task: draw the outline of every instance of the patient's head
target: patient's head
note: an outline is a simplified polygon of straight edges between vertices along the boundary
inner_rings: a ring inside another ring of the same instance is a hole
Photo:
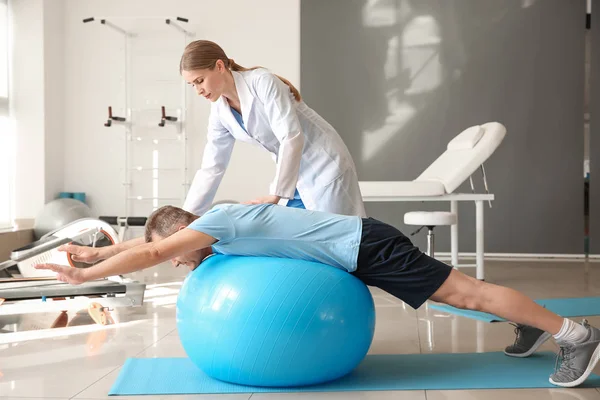
[[[152,213],[148,219],[145,226],[145,241],[149,242],[153,241],[153,237],[161,238],[165,238],[172,235],[183,227],[186,227],[199,217],[180,208],[172,206],[163,206]]]
[[[148,219],[145,228],[145,241],[148,242],[158,241],[170,236],[180,230],[185,228],[199,217],[180,208],[172,206],[163,206],[152,213]],[[213,252],[209,247],[184,254],[170,260],[174,266],[181,264],[185,264],[191,269],[196,268],[205,257]]]

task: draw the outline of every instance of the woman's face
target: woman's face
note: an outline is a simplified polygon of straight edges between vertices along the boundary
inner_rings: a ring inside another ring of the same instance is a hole
[[[223,93],[226,81],[225,78],[226,68],[225,68],[222,60],[218,60],[213,69],[203,69],[188,71],[182,71],[182,76],[189,84],[193,85],[198,95],[205,97],[209,101],[214,102],[218,100]]]

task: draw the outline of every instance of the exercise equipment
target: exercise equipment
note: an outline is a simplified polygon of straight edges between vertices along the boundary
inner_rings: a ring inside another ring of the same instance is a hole
[[[182,345],[192,361],[209,376],[220,380],[244,385],[267,386],[297,386],[315,384],[337,379],[353,370],[365,356],[372,341],[375,324],[375,314],[373,300],[367,287],[357,278],[345,271],[318,263],[294,259],[215,255],[202,262],[184,281],[177,302],[177,326]]]
[[[494,195],[490,193],[483,163],[492,155],[502,142],[506,135],[506,128],[498,122],[489,122],[484,124],[471,126],[456,136],[448,143],[446,151],[441,155],[413,181],[368,181],[358,182],[364,201],[392,202],[420,201],[450,202],[450,210],[452,214],[456,214],[457,222],[451,225],[451,266],[460,267],[458,257],[458,238],[459,226],[458,201],[474,202],[476,219],[475,223],[476,243],[476,279],[485,280],[484,243],[484,212],[483,201],[489,201],[490,208]],[[481,169],[485,193],[475,193],[475,188],[472,177],[477,169]],[[470,182],[472,193],[454,193],[468,178]]]
[[[115,244],[120,242],[116,232],[107,222],[92,218],[83,218],[45,235],[39,240],[11,252],[11,259],[0,264],[0,272],[15,271],[8,276],[0,279],[0,317],[30,313],[59,312],[86,309],[96,322],[110,321],[109,309],[117,307],[133,307],[142,305],[146,285],[135,281],[117,276],[84,283],[80,285],[71,285],[54,279],[54,272],[45,270],[36,270],[33,266],[39,263],[56,263],[77,268],[86,268],[90,265],[72,260],[70,254],[56,249],[61,245],[71,243],[86,246],[98,247]],[[0,341],[10,341],[9,336],[16,338],[21,332],[1,334]]]
[[[107,129],[107,140],[117,137],[123,144],[124,197],[122,210],[125,218],[137,215],[148,215],[158,207],[169,204],[183,204],[190,184],[188,177],[188,159],[187,108],[190,92],[185,81],[177,74],[173,74],[173,65],[177,65],[183,49],[195,34],[187,29],[188,19],[183,17],[113,16],[94,16],[83,19],[83,23],[93,29],[98,24],[107,29],[102,29],[106,40],[114,45],[114,61],[122,60],[124,73],[120,76],[108,76],[106,81],[118,81],[119,89],[107,107],[108,113],[102,116],[102,123]]]
[[[88,313],[97,324],[102,325],[107,325],[114,324],[114,321],[110,313],[110,309],[101,305],[100,303],[94,302],[88,305]]]
[[[415,211],[411,212],[405,213],[404,218],[404,223],[408,225],[416,225],[420,227],[410,235],[413,236],[421,231],[422,228],[426,227],[428,228],[427,241],[427,249],[426,254],[434,259],[435,255],[435,239],[434,228],[438,226],[450,226],[456,224],[457,220],[457,216],[456,213],[436,211],[429,212],[421,211]]]
[[[503,389],[518,388],[557,388],[548,382],[549,375],[553,372],[556,355],[551,352],[539,352],[527,358],[508,357],[499,351],[489,353],[411,354],[367,355],[361,364],[350,374],[340,379],[320,385],[282,388],[242,386],[215,380],[209,377],[195,366],[189,358],[128,358],[108,395],[156,395],[296,392],[329,392],[364,391]],[[581,387],[600,387],[600,377],[592,374]]]
[[[502,142],[506,134],[506,128],[498,122],[489,122],[484,124],[470,127],[461,132],[448,143],[446,151],[441,155],[413,181],[365,181],[359,182],[361,190],[365,195],[386,197],[395,196],[439,196],[451,194],[468,178],[474,191],[472,176],[477,169],[481,169],[485,190],[489,192],[484,166],[484,162],[492,155]]]
[[[73,261],[69,254],[58,250],[59,246],[69,243],[85,246],[100,247],[116,244],[120,242],[114,229],[106,222],[93,218],[82,218],[46,234],[36,241],[28,245],[12,251],[10,257],[12,261],[16,262],[21,276],[27,278],[53,277],[55,272],[44,270],[38,270],[33,267],[41,263],[52,263],[81,268],[90,266],[87,264]]]
[[[59,198],[47,203],[38,214],[35,219],[33,230],[36,239],[40,239],[44,235],[57,230],[72,222],[80,219],[93,217],[92,209],[83,202],[72,198]]]
[[[126,231],[131,227],[141,227],[145,226],[147,219],[146,217],[129,217],[107,216],[100,216],[99,219],[113,226],[118,226],[118,237],[120,242],[125,241]]]

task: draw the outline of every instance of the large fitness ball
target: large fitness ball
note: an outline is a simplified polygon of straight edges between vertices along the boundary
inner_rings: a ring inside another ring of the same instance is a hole
[[[34,234],[37,239],[48,233],[52,232],[66,225],[79,219],[93,217],[93,214],[89,206],[78,200],[67,198],[60,198],[47,203],[36,217],[34,225]]]
[[[214,255],[203,262],[185,279],[177,300],[177,326],[181,342],[190,359],[207,375],[218,380],[245,385],[279,387],[309,385],[335,380],[351,372],[365,356],[372,342],[375,324],[375,313],[373,299],[367,287],[357,278],[345,271],[319,263],[292,259]]]

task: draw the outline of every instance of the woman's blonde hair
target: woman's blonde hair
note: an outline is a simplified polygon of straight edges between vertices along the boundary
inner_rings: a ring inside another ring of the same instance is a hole
[[[181,58],[180,65],[180,73],[183,71],[190,71],[202,69],[214,69],[217,60],[222,60],[226,68],[235,71],[247,71],[256,69],[261,67],[246,68],[239,65],[234,60],[227,57],[223,49],[217,44],[213,42],[205,40],[198,40],[192,42],[187,45]],[[288,86],[297,101],[301,101],[301,96],[298,90],[286,79],[278,75],[275,75]]]

